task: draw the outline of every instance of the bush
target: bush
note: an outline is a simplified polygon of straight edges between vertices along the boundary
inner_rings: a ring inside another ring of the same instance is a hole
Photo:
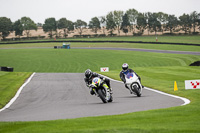
[[[90,37],[98,37],[100,35],[97,34],[95,34]]]
[[[81,35],[81,37],[86,38],[91,37],[91,35]]]
[[[111,33],[113,34],[108,34],[109,37],[113,37],[118,35],[116,34]]]
[[[99,37],[106,37],[106,34],[99,34],[98,38]]]
[[[133,36],[142,36],[143,34],[143,32],[139,32],[137,33],[133,32]]]
[[[198,32],[192,32],[192,35],[198,35],[200,33]]]
[[[163,33],[163,35],[175,35],[177,34],[171,33]]]
[[[79,36],[81,35],[75,35],[72,37],[77,38],[81,37]]]
[[[189,35],[189,33],[180,33],[177,35]]]

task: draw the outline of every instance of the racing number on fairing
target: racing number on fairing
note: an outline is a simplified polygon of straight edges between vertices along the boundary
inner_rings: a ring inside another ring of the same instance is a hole
[[[98,84],[98,79],[96,77],[93,82],[96,84],[97,82]]]

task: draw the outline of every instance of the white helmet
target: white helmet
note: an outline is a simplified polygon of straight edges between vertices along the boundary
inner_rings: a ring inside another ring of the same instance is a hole
[[[128,69],[128,65],[129,64],[125,63],[122,65],[122,69],[125,71],[129,70]]]

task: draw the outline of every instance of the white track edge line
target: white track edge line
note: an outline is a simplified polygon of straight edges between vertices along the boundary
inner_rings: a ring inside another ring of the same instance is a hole
[[[24,87],[30,82],[32,78],[35,74],[35,71],[25,82],[19,89],[15,95],[9,102],[9,103],[5,105],[1,110],[0,108],[0,112],[10,107],[15,101],[19,96]]]
[[[145,89],[159,93],[164,95],[169,96],[180,99],[184,101],[184,104],[180,105],[182,106],[186,105],[190,103],[190,100],[186,98],[178,96],[177,96],[170,94],[160,91],[150,88],[146,87],[143,88]],[[116,82],[123,83],[122,81],[119,81],[106,76],[101,74],[98,75],[101,75],[111,80]]]

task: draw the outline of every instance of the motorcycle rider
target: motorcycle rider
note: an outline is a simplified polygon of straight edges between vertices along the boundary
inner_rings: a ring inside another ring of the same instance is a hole
[[[102,76],[94,72],[93,72],[89,69],[88,68],[85,72],[85,76],[84,80],[85,82],[87,87],[89,87],[90,83],[91,85],[92,83],[93,78],[98,77],[103,80],[104,80],[108,87],[109,87],[111,95],[112,93],[112,89],[110,85],[110,80],[109,79]],[[92,88],[90,91],[91,95],[95,94]]]
[[[138,76],[136,72],[133,71],[135,70],[133,70],[129,68],[128,69],[128,64],[127,63],[123,63],[122,66],[122,71],[121,71],[119,76],[120,76],[121,79],[124,83],[126,88],[128,89],[128,87],[126,83],[125,75],[124,74],[128,72],[132,73],[132,72],[136,74],[137,75],[139,80],[140,80],[140,84],[141,83],[141,79],[139,75]],[[142,87],[143,88],[144,88],[143,84]]]

